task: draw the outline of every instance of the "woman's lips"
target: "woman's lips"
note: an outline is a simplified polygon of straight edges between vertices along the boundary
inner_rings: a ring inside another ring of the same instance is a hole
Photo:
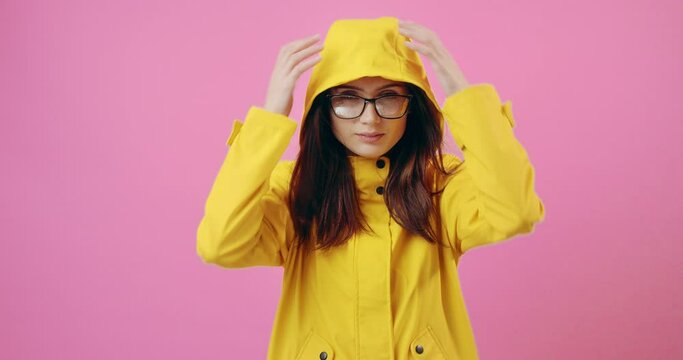
[[[377,134],[356,134],[360,139],[362,141],[368,143],[373,143],[377,142],[382,138],[384,134],[380,133],[375,133]]]

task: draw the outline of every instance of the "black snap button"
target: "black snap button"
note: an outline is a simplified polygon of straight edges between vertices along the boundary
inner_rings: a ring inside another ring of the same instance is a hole
[[[378,161],[377,159],[376,166],[381,169],[385,167],[385,161],[383,159],[379,159]]]
[[[319,358],[322,360],[326,360],[328,357],[327,353],[324,351],[320,353]]]
[[[382,186],[380,186],[376,188],[376,190],[377,194],[382,195],[384,192],[384,187]]]
[[[422,345],[417,345],[415,349],[418,354],[422,354],[424,350]]]

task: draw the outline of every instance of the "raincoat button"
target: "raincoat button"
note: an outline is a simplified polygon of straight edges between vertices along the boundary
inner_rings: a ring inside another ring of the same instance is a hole
[[[324,350],[322,353],[321,351],[319,358],[322,360],[326,360],[328,357],[327,353]]]
[[[385,167],[385,161],[382,159],[378,159],[376,163],[377,167],[381,169]]]
[[[377,194],[382,195],[384,192],[384,187],[382,186],[380,186],[376,188],[376,190]]]
[[[415,349],[418,354],[422,354],[424,350],[422,345],[417,345]]]

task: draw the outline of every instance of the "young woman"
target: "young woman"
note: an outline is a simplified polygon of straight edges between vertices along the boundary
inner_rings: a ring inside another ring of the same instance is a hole
[[[470,85],[435,33],[418,24],[384,16],[376,19],[347,19],[333,22],[321,47],[316,36],[294,41],[281,48],[270,82],[265,106],[251,106],[243,123],[236,121],[228,141],[229,149],[206,202],[205,213],[197,232],[197,252],[205,262],[228,268],[255,266],[284,266],[283,288],[268,351],[268,359],[477,359],[476,345],[459,282],[457,268],[460,257],[472,247],[498,242],[531,231],[544,217],[544,206],[534,189],[534,170],[521,143],[514,137],[510,101],[502,105],[494,87],[488,83]],[[312,66],[300,132],[300,150],[296,161],[280,160],[294,133],[298,123],[289,117],[296,79]],[[428,58],[447,96],[442,107],[436,102],[418,53]],[[444,120],[463,153],[464,160],[441,152]]]

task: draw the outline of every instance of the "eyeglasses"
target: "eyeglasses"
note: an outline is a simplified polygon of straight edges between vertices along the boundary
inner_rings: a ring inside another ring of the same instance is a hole
[[[348,94],[338,95],[327,94],[331,106],[336,116],[343,119],[353,119],[361,116],[365,109],[367,103],[370,102],[374,104],[375,112],[381,117],[387,119],[397,119],[403,117],[407,111],[409,103],[412,95],[389,94],[370,99]]]

